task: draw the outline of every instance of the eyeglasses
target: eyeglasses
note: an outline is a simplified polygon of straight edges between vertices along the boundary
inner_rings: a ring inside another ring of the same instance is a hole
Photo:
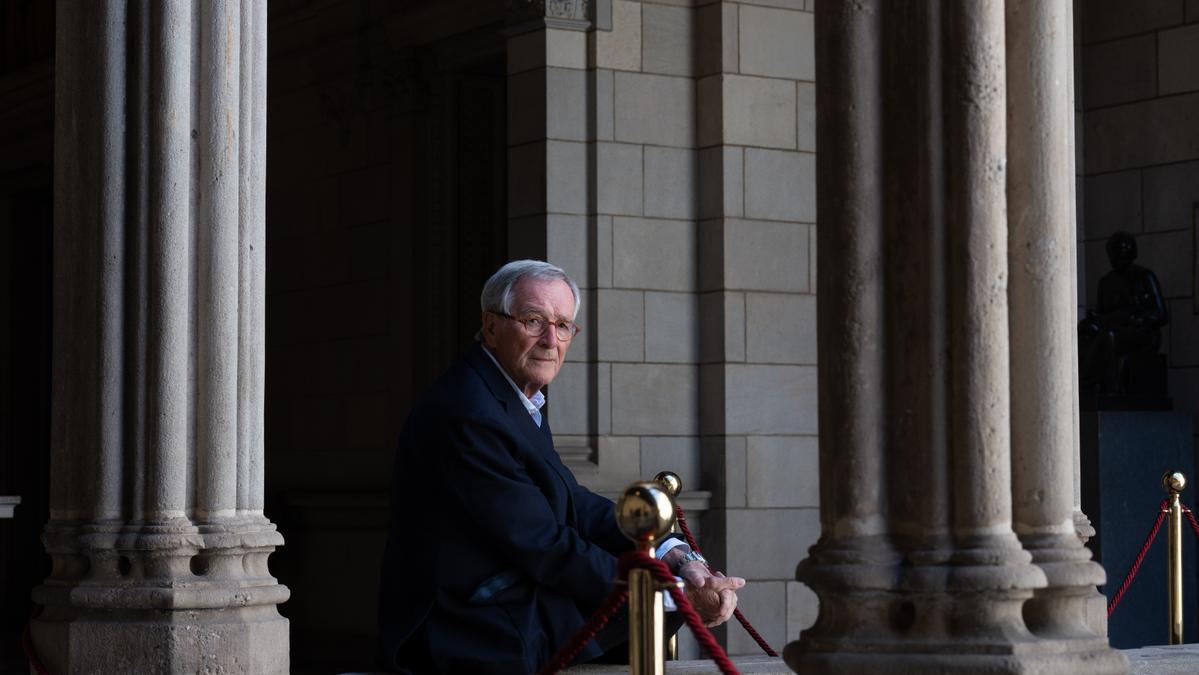
[[[576,322],[563,320],[552,321],[540,315],[532,314],[520,317],[516,317],[502,312],[492,312],[497,315],[518,322],[530,337],[540,337],[545,334],[551,325],[554,327],[556,336],[561,342],[570,341],[578,334],[581,328]]]

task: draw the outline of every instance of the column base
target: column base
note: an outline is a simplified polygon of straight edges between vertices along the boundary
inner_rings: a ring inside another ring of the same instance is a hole
[[[289,672],[288,622],[272,605],[240,608],[163,611],[159,610],[117,611],[48,607],[30,624],[34,650],[50,673],[203,673],[284,675]]]
[[[1096,588],[1105,583],[1106,576],[1102,567],[1090,559],[1090,551],[1081,545],[1072,534],[1062,537],[1027,537],[1026,544],[1036,565],[1044,572],[1048,580],[1048,586],[1035,591],[1034,598],[1025,604],[1023,612],[1027,625],[1034,634],[1045,639],[1062,640],[1101,638],[1106,642],[1107,632],[1106,599]]]
[[[1079,508],[1075,508],[1073,516],[1075,531],[1081,542],[1084,546],[1096,534],[1096,530],[1087,515]]]
[[[864,642],[887,641],[893,634],[895,597],[894,590],[901,559],[886,537],[878,535],[824,540],[813,546],[809,554],[797,567],[796,578],[810,587],[819,597],[819,612],[817,622],[802,634],[805,641],[834,642],[842,636],[851,635]]]
[[[926,545],[909,552],[903,561],[888,565],[885,557],[874,557],[874,564],[863,565],[865,556],[830,556],[822,546],[813,547],[813,556],[801,563],[797,577],[811,585],[820,598],[820,614],[816,624],[784,649],[784,659],[791,668],[802,673],[920,673],[1005,674],[1012,673],[1115,675],[1127,673],[1127,658],[1109,646],[1103,632],[1089,619],[1099,597],[1094,585],[1102,582],[1102,569],[1084,558],[1085,550],[1055,550],[1058,559],[1032,564],[1033,555],[1020,548],[1014,536],[980,537],[969,546]]]
[[[260,516],[245,516],[195,524],[186,519],[149,522],[50,522],[43,537],[55,565],[50,575],[31,595],[42,611],[30,624],[34,649],[50,673],[161,673],[286,674],[289,670],[289,622],[277,612],[277,606],[287,600],[290,592],[268,572],[267,558],[283,541],[273,524]]]

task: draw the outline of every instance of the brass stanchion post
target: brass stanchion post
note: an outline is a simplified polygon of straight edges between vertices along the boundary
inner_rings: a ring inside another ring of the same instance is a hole
[[[1169,604],[1169,644],[1183,644],[1182,543],[1182,509],[1179,496],[1187,482],[1185,475],[1177,471],[1166,473],[1163,477],[1163,485],[1169,495],[1168,514],[1168,582]]]
[[[655,476],[654,480],[660,484],[673,501],[677,501],[682,488],[681,479],[678,475],[670,471],[662,471]],[[666,646],[666,658],[669,660],[678,660],[678,636],[676,634],[671,636]],[[672,520],[671,532],[676,534],[679,530],[677,519]]]
[[[629,645],[630,675],[664,675],[664,645],[663,638],[664,612],[662,596],[650,570],[634,569],[628,573],[630,641]],[[616,517],[621,531],[632,540],[639,549],[651,557],[655,555],[655,541],[669,531],[674,518],[674,504],[658,483],[638,482],[626,489],[617,504]]]

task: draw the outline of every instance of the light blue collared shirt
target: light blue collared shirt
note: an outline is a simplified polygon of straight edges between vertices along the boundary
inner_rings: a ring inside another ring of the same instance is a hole
[[[517,394],[522,404],[531,416],[538,427],[542,426],[542,416],[540,409],[544,406],[546,399],[543,392],[539,390],[535,393],[531,399],[525,395],[519,386],[515,383],[488,348],[484,345],[483,350],[496,366]]]

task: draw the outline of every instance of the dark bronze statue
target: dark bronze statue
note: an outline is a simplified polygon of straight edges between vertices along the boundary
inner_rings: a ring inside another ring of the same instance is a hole
[[[1097,309],[1089,309],[1085,318],[1079,324],[1081,382],[1084,392],[1109,397],[1165,398],[1165,361],[1158,353],[1161,343],[1161,328],[1169,323],[1169,315],[1158,280],[1152,271],[1134,264],[1138,252],[1135,238],[1127,232],[1117,232],[1107,240],[1106,250],[1112,268],[1099,282]]]

